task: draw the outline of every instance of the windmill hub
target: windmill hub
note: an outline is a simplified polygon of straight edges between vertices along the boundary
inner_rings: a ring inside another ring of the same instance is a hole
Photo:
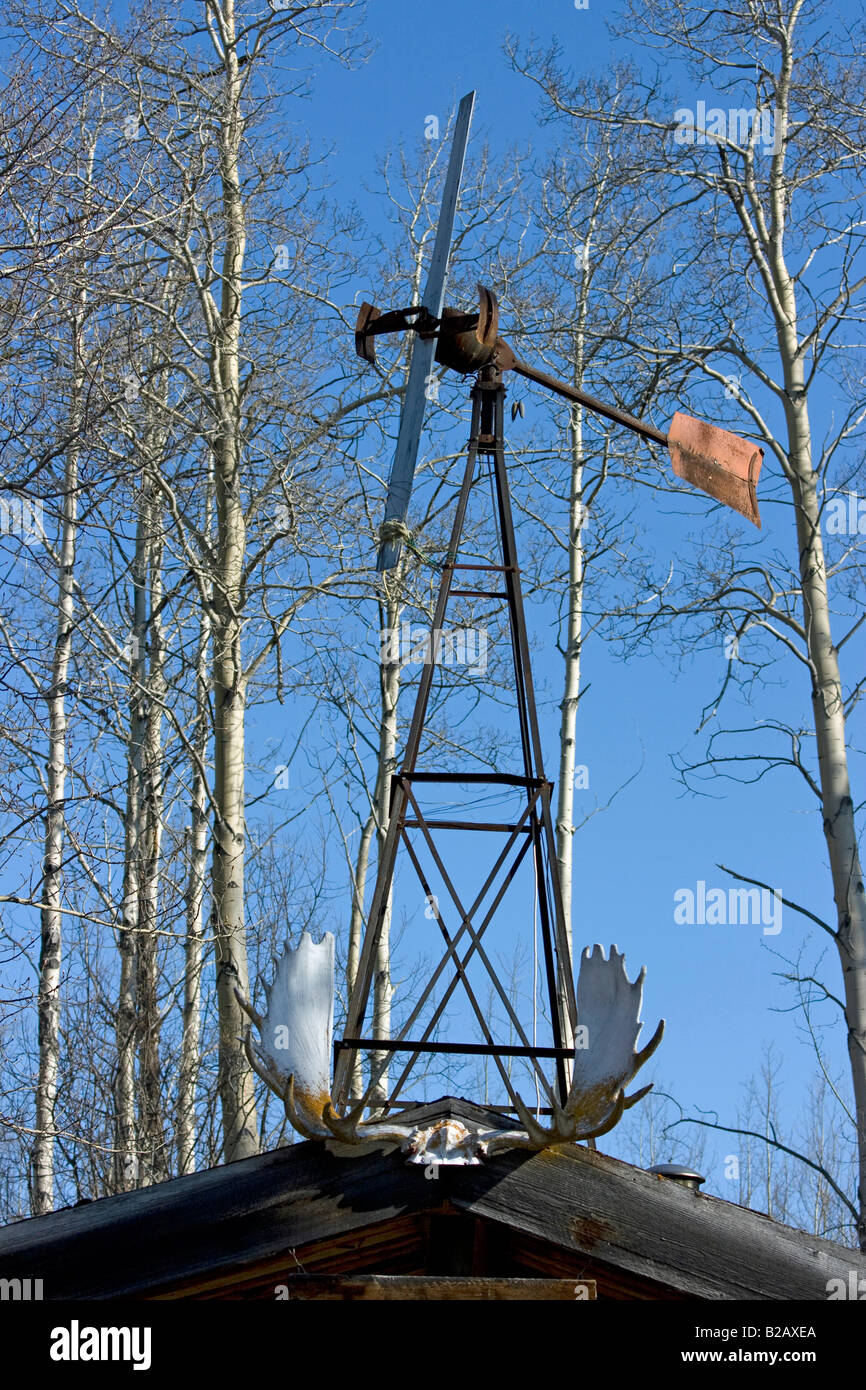
[[[495,345],[480,341],[474,327],[460,331],[449,331],[449,324],[455,320],[465,320],[466,316],[461,310],[446,307],[443,312],[435,357],[435,361],[462,374],[475,372],[490,363],[495,353]]]

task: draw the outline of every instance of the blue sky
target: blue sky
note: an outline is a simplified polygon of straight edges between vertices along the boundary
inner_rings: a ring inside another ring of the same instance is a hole
[[[330,65],[316,76],[317,127],[338,146],[338,167],[353,176],[372,169],[373,158],[387,143],[419,137],[426,115],[438,113],[443,119],[454,98],[474,87],[480,93],[474,128],[476,137],[489,130],[505,141],[535,136],[531,121],[534,90],[509,70],[500,50],[508,32],[560,41],[576,62],[603,63],[612,48],[605,27],[605,6],[599,3],[585,12],[576,12],[567,0],[533,4],[528,22],[526,5],[513,0],[491,6],[462,4],[459,0],[409,4],[393,0],[373,0],[368,10],[367,30],[377,47],[368,62],[347,75]]]

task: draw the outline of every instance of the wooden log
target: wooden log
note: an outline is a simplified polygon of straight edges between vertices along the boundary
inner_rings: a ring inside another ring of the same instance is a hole
[[[276,1289],[277,1300],[377,1301],[382,1300],[422,1300],[473,1301],[488,1300],[531,1301],[591,1301],[596,1299],[596,1281],[552,1278],[501,1278],[481,1277],[356,1275],[352,1276],[294,1275]]]

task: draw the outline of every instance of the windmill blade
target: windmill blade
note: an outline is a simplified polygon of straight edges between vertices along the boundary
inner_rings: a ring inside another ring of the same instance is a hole
[[[399,427],[398,440],[390,475],[384,520],[381,528],[377,570],[381,572],[393,568],[400,558],[424,415],[428,380],[432,372],[436,348],[436,339],[417,336],[414,340],[407,388]],[[459,105],[436,236],[422,304],[436,320],[442,317],[446,279],[457,204],[475,98],[473,91],[463,97]]]

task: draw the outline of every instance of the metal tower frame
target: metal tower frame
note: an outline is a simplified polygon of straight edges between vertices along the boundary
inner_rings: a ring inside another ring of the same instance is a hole
[[[516,1095],[502,1057],[527,1057],[549,1102],[565,1103],[577,1016],[573,970],[558,873],[551,806],[552,784],[545,778],[504,449],[504,388],[501,370],[490,364],[479,372],[471,391],[472,415],[465,469],[433,619],[433,634],[441,633],[450,597],[490,597],[507,602],[523,770],[518,773],[439,772],[418,770],[417,763],[437,658],[437,642],[429,642],[400,771],[392,777],[388,827],[379,859],[377,878],[343,1035],[335,1041],[333,1102],[338,1109],[346,1105],[357,1055],[362,1051],[385,1055],[369,1079],[365,1096],[371,1098],[394,1053],[411,1054],[378,1110],[392,1110],[419,1057],[443,1053],[492,1056],[514,1108]],[[363,1036],[377,949],[389,902],[399,846],[404,845],[428,898],[435,901],[408,830],[420,830],[459,917],[459,928],[450,933],[437,901],[434,914],[446,948],[397,1039]],[[545,980],[552,1025],[553,1047],[537,1047],[528,1040],[482,941],[520,865],[531,853],[534,863]],[[527,804],[517,821],[506,823],[426,819],[419,801],[418,788],[429,783],[510,786],[524,790]],[[509,837],[472,904],[465,908],[449,876],[432,834],[437,829],[508,832]],[[489,465],[494,487],[495,518],[501,549],[502,564],[471,564],[459,562],[460,545],[472,486],[485,459]],[[515,1046],[497,1045],[465,970],[475,954],[483,961],[520,1042]],[[464,988],[485,1039],[484,1043],[437,1042],[430,1037],[459,983]],[[410,1033],[450,962],[454,975],[420,1038]],[[453,587],[457,571],[481,571],[501,576],[501,588],[494,591]],[[477,927],[473,918],[511,856],[511,860],[495,898]],[[554,1060],[555,1081],[552,1085],[540,1062]]]

